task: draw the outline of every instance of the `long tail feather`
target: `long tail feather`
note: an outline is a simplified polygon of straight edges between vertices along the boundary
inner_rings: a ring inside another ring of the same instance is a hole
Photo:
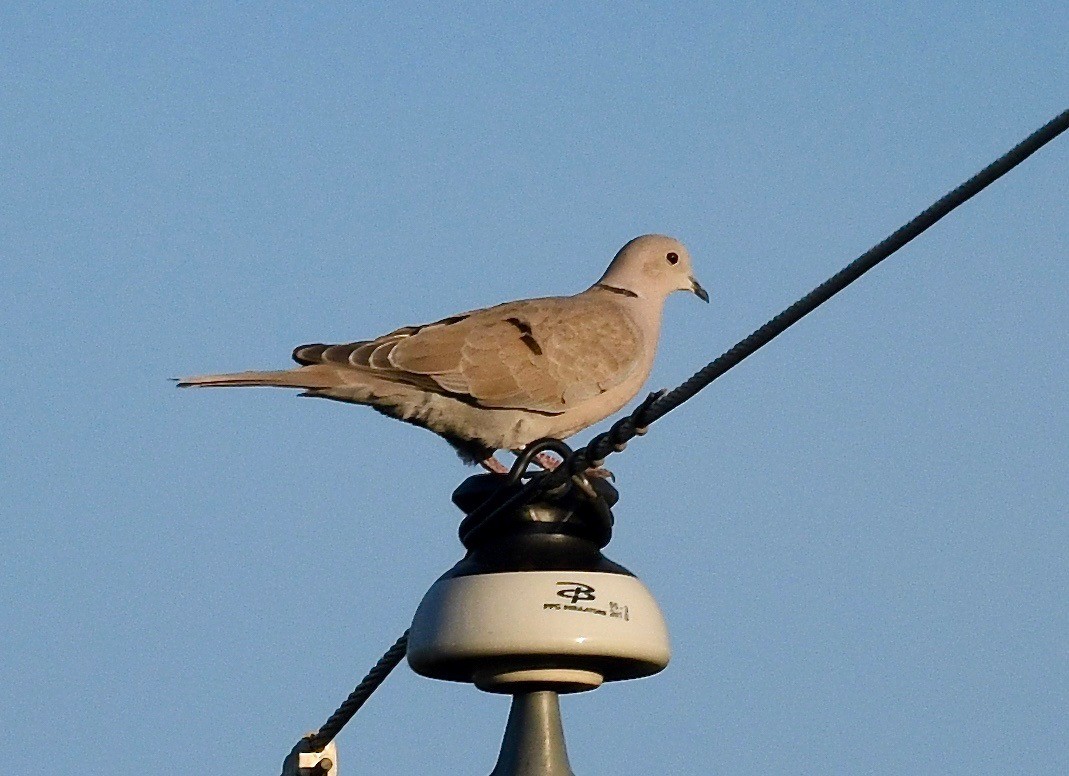
[[[298,369],[274,371],[250,371],[235,373],[195,376],[177,379],[177,387],[278,387],[312,389],[332,387],[336,382],[329,371],[314,367],[304,367]]]

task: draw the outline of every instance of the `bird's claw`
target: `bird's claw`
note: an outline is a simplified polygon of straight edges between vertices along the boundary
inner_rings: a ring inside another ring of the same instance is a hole
[[[560,465],[561,461],[554,457],[546,453],[540,453],[533,458],[542,468],[548,471],[552,471]],[[616,480],[615,474],[606,468],[598,466],[589,468],[584,472],[585,476],[594,478],[605,479],[615,482]]]
[[[615,484],[617,478],[613,472],[603,467],[588,468],[584,474],[589,478],[607,479]]]
[[[478,463],[489,472],[495,474],[507,474],[510,472],[509,468],[496,459],[496,457],[492,456]]]

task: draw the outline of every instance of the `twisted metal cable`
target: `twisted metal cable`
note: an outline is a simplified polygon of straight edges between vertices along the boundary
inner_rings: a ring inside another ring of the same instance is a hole
[[[652,395],[630,414],[616,422],[609,431],[596,436],[568,462],[568,471],[574,472],[602,462],[609,454],[622,450],[627,443],[651,424],[682,404],[752,354],[925,231],[945,216],[1000,178],[1069,128],[1069,111],[1067,109],[1015,146],[1001,157],[937,201],[906,224],[700,370],[674,390],[660,395]],[[548,475],[539,481],[541,487],[551,487],[564,481],[564,477]]]
[[[567,484],[573,475],[602,463],[610,454],[622,451],[634,437],[644,434],[649,425],[679,406],[905,245],[1015,167],[1069,128],[1069,110],[1065,110],[1001,157],[939,200],[906,224],[700,370],[673,391],[652,393],[631,413],[616,421],[608,431],[597,435],[584,447],[570,455],[554,470],[535,474],[511,497],[500,503],[492,495],[485,505],[472,512],[470,517],[480,517],[484,522],[503,512],[530,501],[539,494]],[[314,751],[321,751],[356,713],[402,659],[407,651],[408,635],[407,630],[388,651],[321,728],[307,739]]]
[[[541,493],[566,484],[571,476],[593,466],[600,466],[610,454],[622,451],[634,437],[645,433],[648,426],[691,398],[718,378],[796,323],[954,210],[1000,178],[1069,128],[1069,109],[1062,112],[971,178],[945,195],[903,226],[697,372],[673,391],[650,394],[632,413],[617,420],[608,431],[597,435],[584,447],[578,449],[553,471],[536,474],[514,496],[491,508],[490,503],[475,512],[485,519],[529,501]]]
[[[635,422],[641,425],[648,425],[692,397],[706,386],[855,281],[878,264],[918,236],[945,216],[993,183],[1069,128],[1069,110],[1066,110],[1014,147],[1004,155],[937,201],[913,219],[723,354],[678,387],[652,404]]]
[[[313,751],[322,751],[359,710],[392,671],[406,656],[409,632],[407,629],[390,649],[386,652],[346,699],[317,732],[308,736],[309,744]]]

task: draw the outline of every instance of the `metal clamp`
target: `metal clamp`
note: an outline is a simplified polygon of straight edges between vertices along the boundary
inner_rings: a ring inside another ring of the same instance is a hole
[[[284,761],[281,776],[338,776],[338,758],[336,744],[332,741],[321,751],[309,751],[310,747],[309,737],[305,736],[293,749]]]

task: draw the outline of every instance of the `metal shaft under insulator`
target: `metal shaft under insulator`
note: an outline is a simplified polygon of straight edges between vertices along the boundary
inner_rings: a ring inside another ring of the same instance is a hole
[[[574,776],[567,757],[558,696],[556,692],[548,690],[537,690],[514,695],[500,754],[495,768],[490,776]]]

